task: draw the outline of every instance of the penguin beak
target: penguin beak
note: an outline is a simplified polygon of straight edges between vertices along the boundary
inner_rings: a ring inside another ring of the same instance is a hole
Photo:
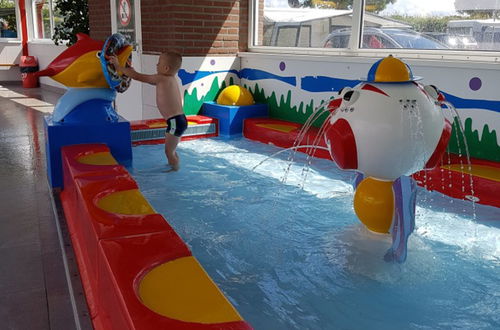
[[[130,45],[128,45],[119,50],[121,51],[119,53],[117,56],[119,62],[121,66],[125,66],[126,63],[133,49],[134,48]]]

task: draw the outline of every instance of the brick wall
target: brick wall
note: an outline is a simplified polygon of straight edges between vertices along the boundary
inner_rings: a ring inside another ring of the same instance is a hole
[[[104,40],[111,35],[111,23],[110,4],[110,0],[88,0],[89,15],[90,35],[93,39],[100,40]]]
[[[144,53],[153,53],[173,49],[179,51],[185,56],[200,56],[220,54],[231,55],[239,51],[246,51],[248,43],[248,18],[249,0],[220,0],[216,1],[200,0],[141,0],[141,12],[143,48]],[[93,38],[103,40],[111,34],[110,0],[89,0],[90,31]]]
[[[141,4],[142,18],[143,46],[144,52],[160,52],[170,48],[179,51],[186,56],[203,56],[209,54],[234,54],[238,51],[243,51],[247,49],[248,0],[220,0],[216,1],[200,0],[186,0],[182,1],[166,0],[162,1],[154,0],[142,0]]]

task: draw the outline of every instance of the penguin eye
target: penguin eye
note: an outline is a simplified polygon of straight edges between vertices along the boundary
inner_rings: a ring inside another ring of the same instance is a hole
[[[343,99],[342,104],[345,106],[352,105],[358,100],[360,96],[360,92],[356,90],[349,90],[345,92],[345,93],[342,97]]]
[[[440,93],[439,89],[436,86],[432,85],[425,85],[424,88],[424,90],[428,93],[431,98],[436,99],[437,99]]]
[[[351,90],[351,91],[346,92],[343,97],[344,100],[346,101],[350,101],[354,93],[355,92]]]

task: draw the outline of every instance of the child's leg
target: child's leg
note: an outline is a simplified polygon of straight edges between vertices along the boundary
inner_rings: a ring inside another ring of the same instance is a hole
[[[176,152],[176,148],[180,140],[180,137],[167,133],[165,136],[165,153],[168,160],[168,164],[171,166],[173,170],[177,171],[179,168],[179,158]]]

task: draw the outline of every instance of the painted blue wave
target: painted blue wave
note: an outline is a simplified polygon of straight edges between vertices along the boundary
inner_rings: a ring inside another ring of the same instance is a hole
[[[353,87],[359,83],[360,83],[360,80],[352,80],[335,78],[323,76],[307,76],[302,78],[301,79],[301,85],[302,89],[311,92],[325,92],[338,91],[345,87]]]
[[[221,73],[232,73],[238,76],[239,78],[239,71],[237,70],[232,70],[210,71],[199,71],[197,70],[192,73],[188,72],[184,69],[180,69],[178,73],[179,78],[181,79],[182,85],[185,85],[206,77],[214,74]]]
[[[293,86],[297,86],[297,81],[296,77],[290,76],[281,76],[261,70],[246,68],[241,70],[200,71],[197,70],[191,73],[183,69],[179,70],[178,75],[183,85],[185,85],[214,74],[223,73],[231,73],[241,78],[249,80],[254,80],[273,79],[281,81]],[[306,76],[301,78],[301,89],[310,92],[327,92],[338,91],[344,87],[353,87],[360,83],[360,80],[353,80],[336,78],[324,76]],[[500,101],[483,100],[475,99],[464,99],[448,93],[442,92],[448,101],[457,108],[463,108],[482,109],[500,112]]]
[[[183,86],[185,85],[206,77],[214,74],[223,73],[232,73],[238,76],[238,78],[241,78],[249,80],[254,80],[273,79],[281,81],[296,87],[296,77],[288,76],[289,77],[276,75],[265,71],[254,69],[247,69],[249,68],[238,71],[239,70],[204,71],[199,71],[197,70],[192,73],[188,72],[184,69],[179,70],[178,75],[181,80]]]
[[[250,69],[246,68],[240,71],[240,78],[251,80],[273,79],[278,80],[284,82],[293,86],[296,86],[296,77],[292,76],[281,76],[270,73],[269,72],[255,69]]]
[[[491,110],[491,111],[500,112],[500,101],[481,100],[473,99],[466,99],[455,96],[441,91],[445,97],[447,101],[451,103],[456,108],[473,108]]]

